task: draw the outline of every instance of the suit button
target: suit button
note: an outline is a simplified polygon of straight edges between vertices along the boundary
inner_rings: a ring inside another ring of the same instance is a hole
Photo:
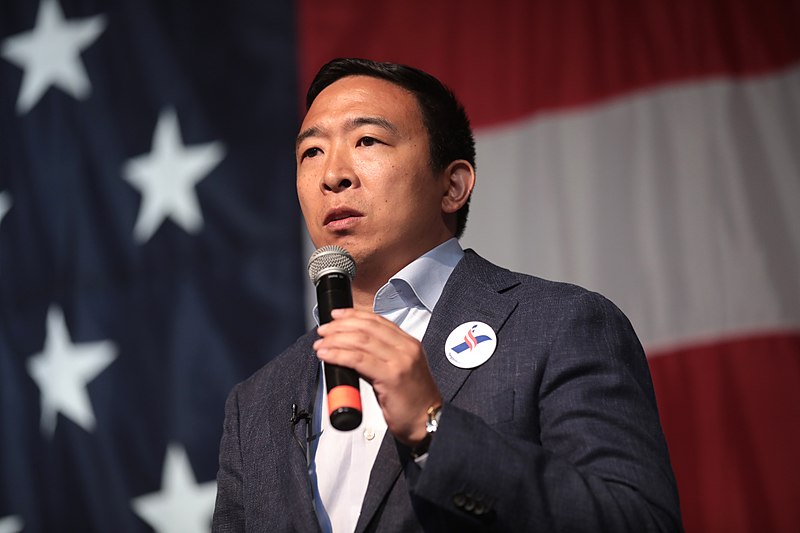
[[[464,507],[466,500],[466,498],[464,494],[460,493],[456,493],[453,497],[453,502],[456,506],[460,508]]]
[[[488,509],[484,503],[480,501],[476,503],[473,513],[478,516],[485,514],[488,510]]]
[[[467,497],[464,506],[464,510],[470,512],[474,509],[476,504],[475,500],[470,497]]]

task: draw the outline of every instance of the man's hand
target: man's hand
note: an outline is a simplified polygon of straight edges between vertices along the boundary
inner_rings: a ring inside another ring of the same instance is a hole
[[[421,343],[390,321],[371,312],[352,309],[337,309],[332,312],[333,321],[318,327],[318,333],[321,337],[314,345],[318,358],[324,362],[351,368],[355,370],[372,385],[390,432],[401,442],[413,448],[420,444],[425,437],[426,410],[431,406],[442,404],[441,395],[427,364],[427,359]]]

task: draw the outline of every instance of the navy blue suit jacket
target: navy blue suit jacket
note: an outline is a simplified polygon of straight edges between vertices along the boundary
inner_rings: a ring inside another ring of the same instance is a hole
[[[387,433],[372,471],[356,531],[609,531],[613,532],[674,531],[682,530],[676,486],[659,420],[647,363],[638,339],[622,312],[602,296],[568,284],[552,282],[498,268],[469,250],[447,282],[422,342],[445,402],[440,425],[431,445],[426,465],[421,470],[410,457],[409,450]],[[227,403],[221,449],[214,531],[318,531],[303,446],[304,424],[290,425],[291,406],[312,407],[319,364],[311,346],[317,335],[312,331],[232,391]],[[497,350],[485,364],[473,369],[456,368],[445,358],[445,342],[451,331],[468,320],[488,323],[497,334]]]

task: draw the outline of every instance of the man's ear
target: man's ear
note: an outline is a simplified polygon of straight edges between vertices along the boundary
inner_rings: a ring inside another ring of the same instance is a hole
[[[476,175],[473,167],[467,160],[457,160],[450,163],[444,172],[446,180],[446,189],[442,199],[442,211],[449,214],[455,213],[467,202],[475,184]]]

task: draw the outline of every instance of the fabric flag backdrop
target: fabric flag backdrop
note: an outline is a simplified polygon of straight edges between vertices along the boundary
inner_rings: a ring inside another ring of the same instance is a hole
[[[304,332],[304,269],[298,207],[294,200],[294,143],[298,122],[293,6],[287,2],[221,2],[58,0],[0,2],[0,476],[0,532],[190,532],[210,529],[225,396],[235,385]]]
[[[464,244],[513,269],[581,284],[611,297],[629,315],[647,348],[678,483],[687,531],[795,531],[800,521],[800,426],[800,169],[796,138],[800,138],[800,9],[796,1],[743,0],[707,5],[689,0],[645,2],[459,1],[377,3],[358,0],[294,3],[64,0],[2,1],[0,11],[0,531],[201,531],[208,528],[224,397],[232,386],[291,342],[304,328],[302,239],[293,188],[293,144],[302,94],[317,68],[334,56],[354,55],[415,64],[439,76],[463,98],[477,131],[479,179]]]
[[[301,86],[306,86],[314,71],[331,56],[354,55],[410,63],[438,75],[461,96],[476,128],[478,182],[463,243],[504,266],[550,278],[572,281],[606,294],[629,315],[648,351],[661,414],[679,487],[687,532],[797,531],[800,524],[800,262],[800,6],[796,0],[706,2],[683,0],[641,2],[515,1],[481,2],[460,1],[376,3],[354,0],[332,3],[300,2]]]

